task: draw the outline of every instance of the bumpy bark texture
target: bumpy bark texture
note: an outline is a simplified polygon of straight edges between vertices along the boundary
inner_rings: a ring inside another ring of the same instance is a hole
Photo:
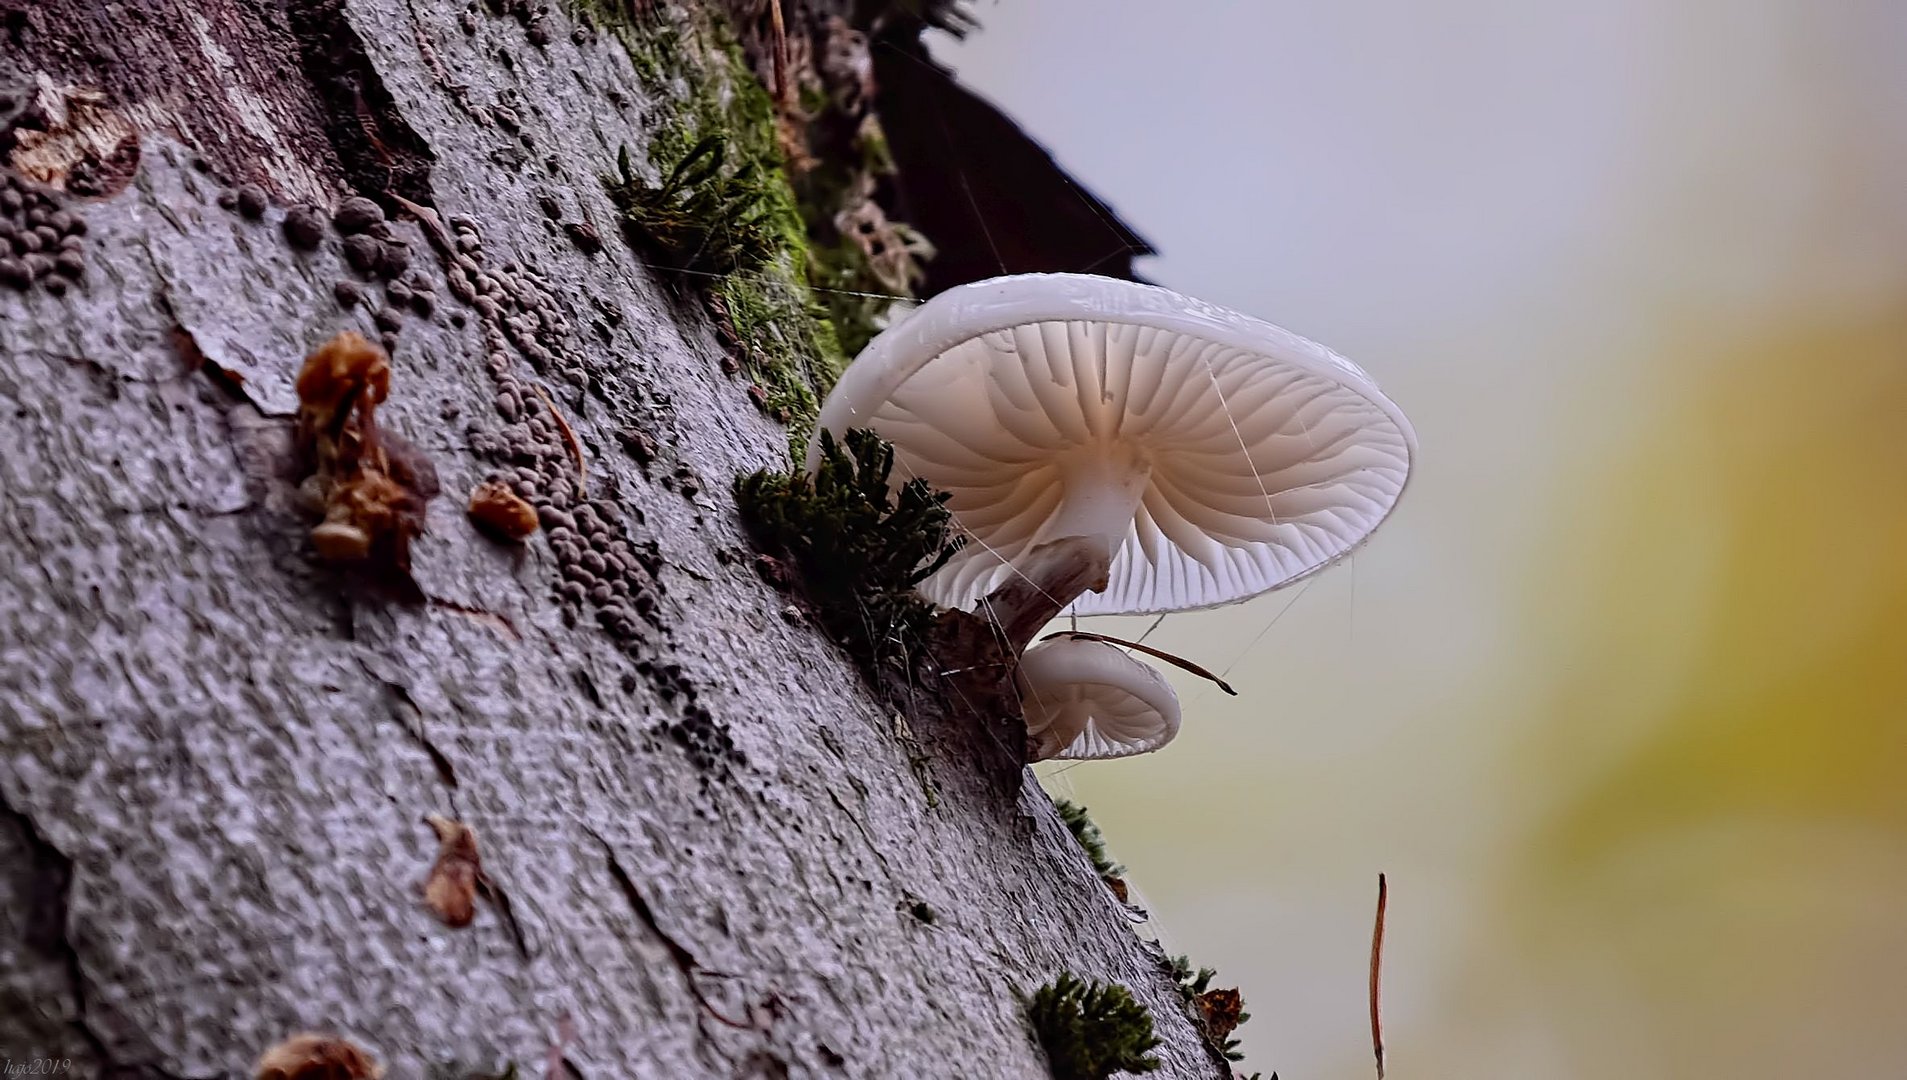
[[[1225,1075],[1195,1032],[1159,962],[1020,766],[1020,720],[926,671],[901,717],[755,570],[727,491],[738,473],[787,465],[787,433],[752,403],[687,283],[656,271],[620,242],[602,182],[623,144],[641,150],[654,117],[623,45],[565,14],[437,0],[0,0],[0,145],[11,168],[49,185],[85,270],[0,291],[0,1057],[74,1059],[74,1076],[241,1077],[268,1045],[302,1029],[337,1032],[369,1048],[393,1077],[470,1076],[515,1061],[522,1075],[590,1077],[1040,1077],[1046,1068],[1014,995],[1068,971],[1125,984],[1154,1011],[1165,1077]],[[413,556],[419,603],[315,561],[289,462],[298,363],[341,328],[395,338],[393,391],[378,418],[432,460],[443,490]],[[408,249],[404,304],[352,267],[329,212],[353,193],[434,208],[443,230],[395,219],[381,254]],[[493,887],[461,930],[434,919],[419,889],[437,854],[431,812],[471,825]],[[543,531],[518,548],[487,540],[462,514],[470,490],[495,470],[545,495],[577,540],[561,552]],[[321,205],[327,225],[316,251],[287,240],[288,207]],[[592,556],[602,596],[562,594]],[[492,277],[457,281],[460,241]]]

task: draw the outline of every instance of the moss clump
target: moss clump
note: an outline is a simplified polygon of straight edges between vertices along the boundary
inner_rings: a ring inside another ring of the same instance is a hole
[[[673,24],[673,12],[666,7],[647,0],[568,0],[571,18],[591,28],[601,25],[622,41],[647,97],[666,92],[683,67],[681,36]]]
[[[1187,955],[1177,955],[1168,960],[1168,973],[1177,985],[1182,997],[1189,1003],[1196,995],[1205,991],[1216,974],[1215,968],[1193,968]]]
[[[609,185],[626,229],[650,243],[678,269],[717,274],[756,270],[775,255],[776,237],[767,220],[772,209],[760,195],[755,162],[745,161],[736,168],[727,168],[727,140],[720,133],[705,136],[672,165],[660,184],[647,184],[634,174],[626,147],[619,160],[620,180]]]
[[[1085,807],[1067,800],[1061,799],[1053,802],[1061,818],[1087,855],[1095,871],[1103,878],[1120,878],[1126,870],[1123,866],[1112,861],[1107,851],[1102,833],[1089,816]]]
[[[1062,974],[1056,981],[1040,988],[1026,1003],[1027,1017],[1047,1057],[1054,1080],[1104,1080],[1115,1072],[1148,1073],[1160,1068],[1160,1061],[1148,1053],[1159,1044],[1149,1011],[1133,999],[1129,991],[1120,985],[1087,983],[1070,974]]]
[[[1215,968],[1199,968],[1194,970],[1188,957],[1181,955],[1169,959],[1168,971],[1193,1015],[1196,1025],[1211,1046],[1229,1060],[1238,1061],[1244,1058],[1234,1031],[1251,1018],[1243,1009],[1242,997],[1237,989],[1212,989],[1210,985],[1216,974]]]
[[[777,274],[732,275],[714,283],[708,294],[709,307],[723,334],[761,390],[757,401],[765,413],[788,425],[790,458],[801,461],[818,407],[818,394],[826,390],[846,364],[825,313],[805,286],[794,286]]]
[[[775,232],[777,256],[753,272],[726,276],[713,291],[717,315],[735,337],[741,360],[763,388],[762,409],[790,426],[790,457],[800,460],[819,401],[848,363],[828,310],[810,287],[815,278],[813,248],[803,210],[790,183],[772,98],[752,70],[728,26],[715,22],[708,34],[718,42],[715,65],[721,67],[726,91],[720,102],[719,120],[733,133],[732,139],[756,164],[757,190],[771,213],[767,220]],[[706,99],[701,112],[709,114]]]
[[[712,8],[638,8],[624,0],[582,0],[635,58],[644,96],[661,106],[662,121],[650,132],[648,160],[655,183],[643,181],[626,150],[606,184],[624,215],[625,232],[637,246],[655,252],[658,272],[685,274],[707,299],[716,322],[760,391],[752,391],[763,411],[790,425],[790,452],[804,444],[820,399],[846,364],[832,326],[810,289],[809,240],[787,177],[771,99],[747,64],[730,28]]]
[[[866,257],[850,239],[842,238],[833,247],[818,247],[813,252],[814,277],[821,287],[829,318],[835,328],[841,349],[848,355],[858,354],[881,329],[881,323],[894,301],[888,296],[879,294],[884,287],[869,274]]]
[[[952,534],[947,494],[934,491],[918,478],[892,490],[893,447],[869,430],[849,431],[844,449],[823,431],[819,467],[813,475],[758,472],[737,480],[737,497],[743,519],[758,546],[769,556],[793,562],[804,590],[826,629],[872,670],[885,657],[899,657],[906,651],[895,647],[925,640],[934,609],[914,592],[915,586],[950,560],[961,544]]]

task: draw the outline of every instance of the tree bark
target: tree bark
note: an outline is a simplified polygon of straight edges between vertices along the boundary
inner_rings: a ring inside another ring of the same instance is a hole
[[[85,264],[0,293],[0,1057],[72,1059],[76,1077],[247,1077],[262,1050],[301,1030],[330,1031],[364,1045],[393,1077],[480,1075],[514,1061],[522,1075],[602,1077],[1039,1076],[1047,1069],[1016,996],[1068,971],[1125,985],[1153,1011],[1164,1077],[1228,1076],[1198,1035],[1170,979],[1020,763],[1023,729],[998,681],[945,675],[958,642],[878,688],[758,575],[728,492],[736,475],[789,465],[789,432],[752,401],[691,281],[623,244],[604,181],[623,146],[641,155],[661,114],[611,16],[440,0],[0,0],[0,152],[85,231],[52,230]],[[378,421],[431,460],[442,490],[410,555],[420,602],[314,558],[293,468],[294,381],[305,354],[343,328],[394,341],[392,388]],[[497,472],[529,482],[589,550],[488,540],[462,512],[472,488]],[[430,813],[474,828],[488,882],[472,924],[453,930],[425,908],[420,887],[438,854]],[[410,263],[399,292],[352,268],[329,211],[360,193],[382,203]],[[612,607],[563,590],[591,549],[611,552]],[[322,206],[327,227],[316,251],[288,241],[286,217],[297,204]],[[480,249],[491,292],[457,285],[459,245]],[[767,65],[751,3],[730,12],[757,68]],[[850,12],[840,2],[787,5],[797,28]]]

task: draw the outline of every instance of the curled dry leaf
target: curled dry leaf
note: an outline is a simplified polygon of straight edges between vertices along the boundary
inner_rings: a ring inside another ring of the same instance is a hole
[[[447,926],[457,929],[467,925],[474,919],[476,895],[482,874],[475,833],[467,825],[433,813],[425,819],[435,832],[440,844],[439,854],[423,886],[427,906]]]
[[[296,383],[300,404],[297,422],[298,446],[322,510],[322,520],[312,531],[313,544],[322,558],[343,562],[376,561],[408,579],[410,542],[424,530],[426,504],[437,492],[437,474],[427,457],[396,434],[379,431],[375,411],[390,393],[391,369],[386,352],[355,332],[342,332],[309,354]]]
[[[390,362],[384,351],[359,334],[347,331],[338,334],[309,354],[300,372],[296,385],[301,405],[300,415],[301,427],[322,432],[334,431],[344,423],[340,414],[361,397],[367,398],[372,405],[381,404],[388,396],[391,374]]]
[[[267,1050],[257,1063],[255,1074],[256,1080],[379,1080],[383,1071],[368,1053],[347,1040],[331,1036],[312,1033],[302,1033],[293,1036]]]
[[[1243,1020],[1241,993],[1237,988],[1209,990],[1196,996],[1194,1000],[1199,1015],[1207,1031],[1213,1039],[1221,1041],[1230,1036]]]

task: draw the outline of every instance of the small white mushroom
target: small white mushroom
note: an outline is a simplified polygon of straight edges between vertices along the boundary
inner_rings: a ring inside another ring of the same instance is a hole
[[[1029,760],[1118,758],[1158,750],[1174,738],[1180,727],[1180,706],[1175,692],[1159,672],[1106,642],[1062,636],[1030,648],[1020,658],[1016,679],[1026,720]]]
[[[1087,275],[1018,275],[969,284],[941,293],[869,344],[830,392],[817,431],[869,427],[896,446],[896,485],[917,476],[952,494],[949,509],[971,542],[920,588],[942,606],[969,608],[988,596],[1017,644],[1069,603],[1076,614],[1178,611],[1232,603],[1289,583],[1328,566],[1362,543],[1390,512],[1404,490],[1417,440],[1405,416],[1360,369],[1327,348],[1259,320],[1148,285]]]

